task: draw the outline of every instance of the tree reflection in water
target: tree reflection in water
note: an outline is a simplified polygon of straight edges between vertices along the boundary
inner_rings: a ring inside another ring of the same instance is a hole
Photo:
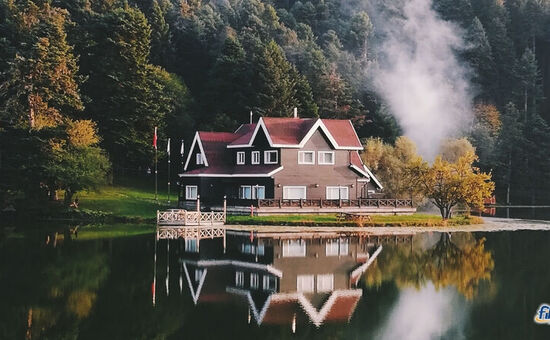
[[[428,282],[432,282],[436,289],[453,286],[467,299],[474,299],[481,282],[491,283],[491,274],[494,268],[493,254],[485,249],[485,238],[477,239],[470,233],[462,233],[454,234],[442,233],[435,244],[426,246],[426,239],[421,239],[429,234],[415,236],[420,239],[410,246],[398,245],[387,245],[381,255],[365,274],[365,284],[369,287],[379,287],[383,282],[394,281],[401,288],[412,286],[419,289],[425,286]]]

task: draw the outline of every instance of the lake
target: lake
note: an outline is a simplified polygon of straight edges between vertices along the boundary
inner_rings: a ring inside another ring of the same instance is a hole
[[[156,244],[152,235],[104,240],[78,240],[47,244],[42,236],[1,240],[0,248],[0,339],[364,339],[550,339],[550,325],[536,325],[533,319],[538,306],[543,302],[550,303],[550,269],[549,265],[550,231],[510,231],[488,233],[428,233],[394,236],[372,236],[349,234],[266,234],[235,232],[228,234],[225,250],[221,239],[204,240],[199,243],[161,240]]]

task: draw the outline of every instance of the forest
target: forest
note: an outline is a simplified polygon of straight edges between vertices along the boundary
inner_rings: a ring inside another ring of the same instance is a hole
[[[391,146],[403,135],[410,134],[405,121],[396,112],[407,111],[408,101],[397,107],[394,98],[409,89],[392,85],[380,70],[395,57],[385,44],[398,25],[392,24],[391,18],[406,20],[411,4],[422,10],[421,16],[434,12],[433,21],[448,23],[447,41],[455,39],[450,49],[463,73],[446,77],[463,77],[468,87],[450,108],[446,116],[412,117],[421,123],[436,126],[451,121],[448,138],[466,138],[475,148],[480,170],[492,173],[498,202],[520,204],[550,203],[550,76],[550,0],[317,0],[305,1],[279,0],[0,0],[0,207],[19,197],[38,200],[55,199],[57,190],[65,190],[68,201],[76,191],[93,188],[125,173],[145,172],[153,164],[153,130],[158,125],[160,161],[165,165],[167,137],[172,139],[172,159],[179,157],[179,140],[185,140],[188,147],[195,130],[232,131],[247,121],[251,110],[256,121],[260,116],[291,116],[295,106],[301,117],[351,119],[361,139],[376,138]],[[420,37],[438,34],[437,26],[416,27]],[[403,83],[423,97],[416,84]],[[429,44],[436,56],[439,44]],[[453,98],[441,98],[443,108]],[[176,174],[180,162],[173,161]]]

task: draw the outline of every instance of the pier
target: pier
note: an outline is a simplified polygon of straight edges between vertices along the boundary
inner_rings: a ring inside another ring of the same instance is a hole
[[[225,226],[226,216],[226,212],[210,212],[190,211],[178,209],[173,209],[165,211],[157,211],[157,229],[156,236],[157,240],[162,239],[195,239],[198,245],[201,239],[223,238],[225,243],[226,230]]]

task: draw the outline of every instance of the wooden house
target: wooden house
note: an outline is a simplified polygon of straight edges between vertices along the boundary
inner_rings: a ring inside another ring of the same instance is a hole
[[[227,197],[228,205],[247,207],[254,205],[260,208],[281,207],[287,203],[291,206],[304,205],[318,208],[337,207],[344,205],[359,207],[375,195],[384,187],[362,161],[359,153],[363,147],[350,120],[319,119],[315,118],[273,118],[261,117],[257,123],[241,125],[234,133],[220,132],[196,132],[184,165],[184,172],[180,174],[180,207],[194,207],[197,199],[205,206],[221,205],[223,198]],[[406,202],[401,204],[411,208],[412,204]]]

